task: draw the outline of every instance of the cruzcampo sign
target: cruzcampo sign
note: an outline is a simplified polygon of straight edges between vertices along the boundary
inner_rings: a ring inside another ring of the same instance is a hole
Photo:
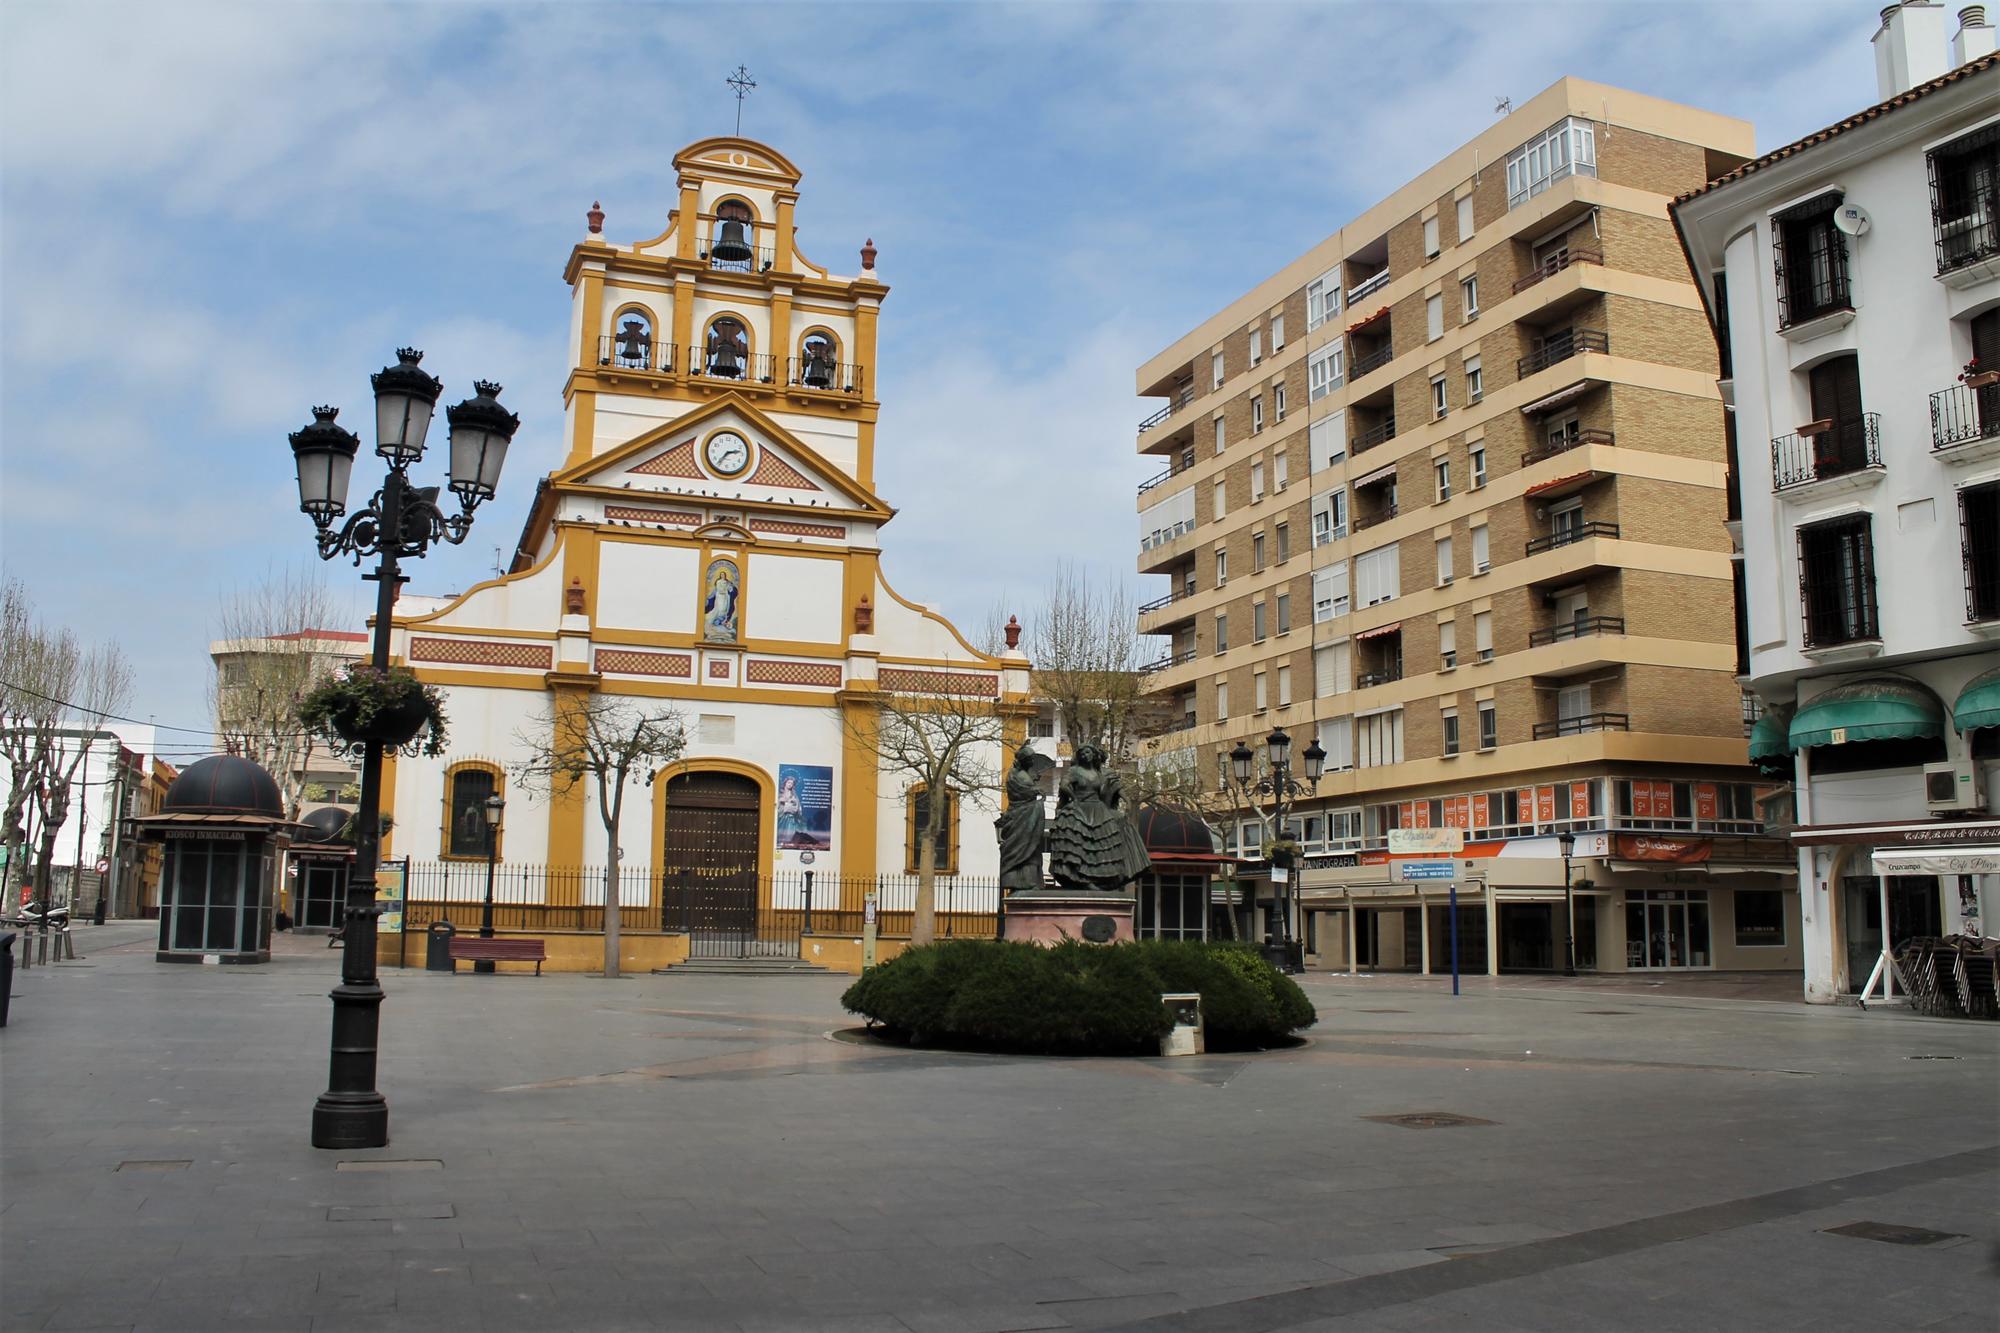
[[[1392,856],[1405,855],[1455,855],[1464,849],[1464,831],[1455,827],[1436,827],[1432,828],[1396,828],[1388,831],[1388,851]]]

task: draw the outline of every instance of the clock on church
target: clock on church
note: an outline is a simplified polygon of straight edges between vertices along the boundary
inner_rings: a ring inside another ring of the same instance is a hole
[[[746,469],[750,459],[750,446],[742,434],[724,429],[710,436],[705,447],[705,458],[710,468],[720,475],[733,477]]]

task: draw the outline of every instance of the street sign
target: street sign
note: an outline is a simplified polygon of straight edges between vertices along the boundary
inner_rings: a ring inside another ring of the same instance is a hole
[[[110,865],[110,860],[101,858],[95,863],[95,870],[97,874],[102,875],[108,872]]]
[[[1406,882],[1450,880],[1454,878],[1454,867],[1450,861],[1411,861],[1398,864],[1399,877]]]
[[[1454,827],[1435,827],[1431,828],[1397,828],[1388,831],[1388,852],[1392,855],[1455,855],[1464,849],[1464,830]]]
[[[1270,882],[1274,884],[1283,884],[1289,882],[1290,874],[1287,868],[1273,865],[1270,872]]]

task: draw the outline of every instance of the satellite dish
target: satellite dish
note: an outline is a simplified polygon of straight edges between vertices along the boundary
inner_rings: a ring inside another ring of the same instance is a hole
[[[1871,225],[1870,216],[1864,208],[1856,204],[1843,204],[1834,213],[1834,224],[1838,230],[1847,235],[1858,237],[1866,233]]]

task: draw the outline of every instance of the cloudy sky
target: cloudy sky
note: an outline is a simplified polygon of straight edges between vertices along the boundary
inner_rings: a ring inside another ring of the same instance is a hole
[[[138,714],[185,726],[205,719],[206,645],[220,593],[310,556],[284,437],[324,401],[366,420],[368,375],[412,342],[455,402],[478,376],[499,379],[524,422],[501,490],[466,543],[423,561],[412,590],[445,593],[485,575],[518,534],[535,478],[557,463],[568,295],[561,268],[594,198],[621,243],[661,231],[675,191],[670,158],[683,143],[731,130],[735,104],[722,79],[741,61],[758,81],[742,127],[803,166],[800,226],[807,253],[843,272],[870,235],[892,291],[883,317],[878,484],[902,514],[887,532],[887,571],[900,590],[975,624],[996,604],[1025,606],[1061,556],[1128,580],[1136,547],[1134,424],[1151,409],[1131,392],[1136,364],[1489,122],[1498,96],[1522,100],[1568,73],[1752,119],[1761,149],[1795,138],[1873,100],[1873,0],[1834,3],[1090,4],[404,3],[117,4],[12,0],[0,10],[0,558],[55,621],[122,643],[141,668]],[[360,617],[361,583],[344,564],[329,573]]]

